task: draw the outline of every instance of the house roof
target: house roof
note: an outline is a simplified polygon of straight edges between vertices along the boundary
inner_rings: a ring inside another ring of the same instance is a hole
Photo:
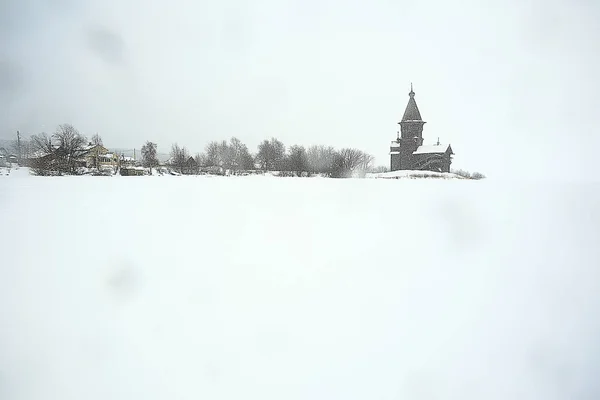
[[[409,94],[409,100],[402,118],[401,122],[417,121],[420,122],[422,121],[421,115],[415,100],[415,92],[414,92],[411,83],[411,90]]]
[[[444,145],[440,144],[438,145],[431,145],[419,146],[416,151],[413,152],[413,154],[441,154],[446,153],[449,149],[452,154],[452,150],[450,145]]]

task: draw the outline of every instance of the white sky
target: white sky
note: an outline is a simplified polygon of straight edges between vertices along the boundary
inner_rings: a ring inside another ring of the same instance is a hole
[[[254,151],[261,140],[275,135],[286,144],[322,144],[358,147],[376,156],[378,164],[388,164],[389,142],[394,139],[412,81],[420,111],[425,120],[424,141],[451,143],[456,154],[453,167],[477,170],[498,177],[518,175],[589,178],[600,140],[595,112],[599,109],[600,31],[600,3],[589,0],[564,1],[519,0],[452,3],[440,0],[402,2],[397,0],[349,1],[334,0],[262,1],[223,0],[218,2],[137,0],[52,0],[0,0],[0,138],[12,137],[17,129],[26,135],[53,130],[60,123],[70,122],[89,136],[97,131],[109,147],[139,147],[147,140],[155,141],[165,153],[175,141],[194,152],[202,151],[207,142],[237,136]]]

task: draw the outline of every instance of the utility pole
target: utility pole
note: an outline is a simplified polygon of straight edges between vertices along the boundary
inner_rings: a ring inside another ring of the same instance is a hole
[[[21,162],[21,146],[20,137],[20,133],[21,132],[17,131],[17,149],[18,155],[17,153],[18,159],[17,161],[19,165]]]

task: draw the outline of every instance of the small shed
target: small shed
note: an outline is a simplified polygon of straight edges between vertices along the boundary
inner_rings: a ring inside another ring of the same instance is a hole
[[[145,175],[146,171],[143,167],[121,167],[120,170],[120,175],[125,176],[141,176]]]

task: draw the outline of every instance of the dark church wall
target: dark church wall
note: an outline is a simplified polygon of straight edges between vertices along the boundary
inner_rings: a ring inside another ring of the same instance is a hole
[[[401,134],[402,139],[411,140],[418,137],[420,141],[419,145],[423,144],[422,143],[422,137],[423,127],[425,123],[424,121],[413,121],[409,122],[400,122]]]
[[[439,172],[450,172],[451,158],[449,153],[444,154],[421,154],[413,155],[413,161],[415,165],[415,169],[432,171]]]
[[[390,167],[390,171],[393,171],[400,170],[400,154],[391,154],[391,160]],[[397,148],[393,148],[392,152],[397,152]]]

